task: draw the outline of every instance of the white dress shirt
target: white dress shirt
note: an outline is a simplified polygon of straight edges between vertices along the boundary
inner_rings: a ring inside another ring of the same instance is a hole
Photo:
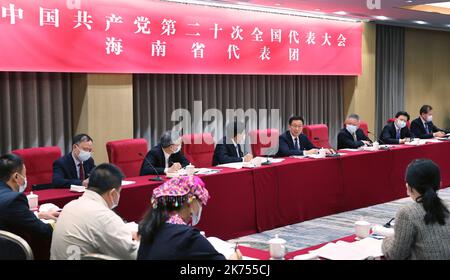
[[[82,255],[90,253],[98,253],[103,254],[120,259],[136,259],[139,243],[133,240],[131,231],[119,216],[110,209],[104,199],[94,191],[88,190],[78,199],[70,202],[63,209],[54,228],[51,247],[51,259],[60,260],[75,259],[79,259]]]
[[[80,165],[81,163],[74,155],[72,151],[71,155],[72,153],[72,157],[75,163],[76,169],[77,178],[80,179]]]

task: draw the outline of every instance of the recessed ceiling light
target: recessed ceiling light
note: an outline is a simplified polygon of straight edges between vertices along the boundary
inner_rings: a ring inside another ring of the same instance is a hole
[[[348,13],[344,11],[336,11],[338,12],[334,12],[334,14],[341,15],[345,15]]]
[[[414,23],[422,25],[429,24],[427,22],[419,20],[415,21],[414,22]]]
[[[385,16],[374,16],[375,19],[382,20],[390,20],[390,18]]]

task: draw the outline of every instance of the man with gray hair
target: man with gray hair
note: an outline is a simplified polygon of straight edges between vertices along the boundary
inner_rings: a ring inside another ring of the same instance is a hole
[[[147,153],[146,158],[143,162],[141,168],[140,172],[140,176],[149,175],[158,175],[166,173],[171,173],[175,172],[188,165],[189,165],[189,162],[184,155],[181,150],[182,140],[180,134],[176,131],[166,131],[161,135],[159,144],[155,146]]]
[[[350,114],[347,118],[345,122],[345,127],[339,132],[338,137],[338,149],[343,149],[347,148],[356,149],[362,146],[367,146],[371,144],[371,140],[365,135],[363,131],[359,128],[360,124],[360,117],[356,114]]]

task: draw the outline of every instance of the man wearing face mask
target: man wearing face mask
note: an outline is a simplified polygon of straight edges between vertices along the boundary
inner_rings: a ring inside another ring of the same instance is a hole
[[[87,187],[91,170],[96,166],[92,157],[93,147],[93,140],[88,134],[78,134],[73,139],[73,144],[71,152],[57,160],[53,164],[53,174],[52,185],[57,188],[69,187],[72,185],[82,185]]]
[[[220,142],[216,145],[213,158],[212,166],[223,164],[238,162],[250,162],[254,157],[250,154],[246,154],[244,157],[243,149],[241,144],[245,143],[245,124],[241,122],[235,121],[227,124],[226,130],[226,134]]]
[[[411,122],[411,133],[416,137],[423,139],[429,139],[435,137],[443,137],[449,132],[439,128],[434,125],[432,121],[433,119],[433,108],[429,105],[423,105],[420,110],[420,116],[416,119]]]
[[[362,146],[367,146],[371,144],[371,140],[369,139],[359,127],[360,123],[360,117],[356,114],[352,114],[347,117],[345,123],[345,127],[339,133],[337,139],[338,145],[338,149],[345,149],[347,148],[356,149]]]
[[[103,254],[120,259],[136,259],[137,255],[138,242],[134,240],[136,236],[117,214],[112,210],[118,205],[120,197],[121,187],[122,180],[124,176],[120,169],[112,164],[104,164],[98,166],[93,170],[90,178],[88,187],[85,192],[80,198],[69,203],[64,207],[59,219],[53,235],[51,247],[51,259],[61,260],[78,259],[83,255],[93,253]]]
[[[407,128],[407,123],[410,117],[408,113],[404,111],[399,111],[395,117],[395,121],[386,125],[383,129],[379,139],[381,143],[386,144],[403,144],[411,140],[412,136],[408,127]]]
[[[56,220],[59,215],[56,211],[35,213],[30,211],[28,201],[23,191],[25,190],[27,185],[26,174],[26,168],[22,160],[18,155],[11,154],[7,154],[0,157],[0,230],[8,231],[21,236],[29,242],[38,240],[41,244],[45,242],[50,242],[52,235],[52,226],[41,221],[40,219]],[[30,244],[33,250],[33,244]]]
[[[189,163],[181,150],[182,140],[179,133],[176,131],[167,131],[162,134],[160,139],[160,143],[152,148],[147,154],[145,159],[142,164],[140,172],[140,176],[149,175],[156,175],[155,170],[160,174],[164,174],[176,172],[182,168],[186,167]]]

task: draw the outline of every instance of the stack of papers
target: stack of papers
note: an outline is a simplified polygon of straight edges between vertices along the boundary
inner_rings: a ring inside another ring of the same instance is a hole
[[[220,169],[201,168],[197,168],[195,174],[198,175],[206,175],[218,173],[220,172]]]
[[[122,184],[122,186],[131,185],[137,183],[134,181],[124,181],[123,179]]]
[[[243,166],[243,162],[234,162],[236,163],[231,163],[218,165],[218,167],[232,168],[235,169],[242,169]]]
[[[235,244],[227,242],[215,237],[208,237],[207,239],[216,250],[216,251],[225,256],[226,259],[229,259],[235,252]],[[242,260],[257,260],[257,259],[249,257],[244,256],[243,255]]]
[[[356,152],[361,151],[361,149],[355,149],[347,148],[345,149],[341,149],[341,151]]]
[[[333,260],[362,260],[366,259],[370,257],[379,258],[383,255],[381,247],[383,241],[372,238],[369,237],[359,241],[349,243],[344,241],[339,241],[336,243],[329,243],[322,247],[316,250],[310,251],[309,253],[326,259]]]
[[[77,192],[81,193],[85,191],[86,188],[84,186],[72,185],[70,187],[70,191],[73,192]]]

